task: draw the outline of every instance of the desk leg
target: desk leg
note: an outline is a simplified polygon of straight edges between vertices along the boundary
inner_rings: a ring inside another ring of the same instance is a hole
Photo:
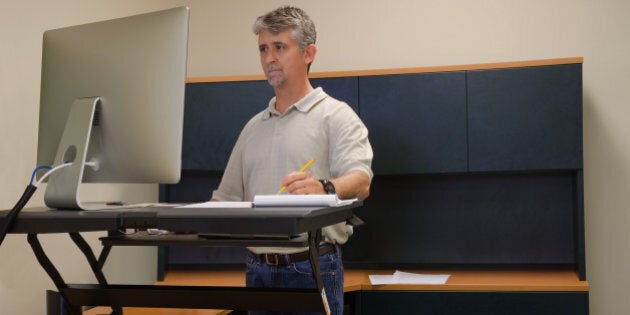
[[[40,265],[47,273],[57,288],[59,292],[63,298],[67,311],[72,315],[81,315],[81,311],[80,307],[76,307],[69,304],[67,298],[63,292],[68,287],[58,271],[54,266],[50,260],[45,253],[37,237],[37,234],[28,234],[27,239]]]
[[[330,310],[326,296],[323,283],[321,276],[319,262],[319,245],[321,241],[321,229],[316,229],[318,230],[308,232],[309,251],[310,255],[310,260],[313,272],[313,276],[316,282],[317,288],[321,296],[324,309],[326,314],[330,315]]]

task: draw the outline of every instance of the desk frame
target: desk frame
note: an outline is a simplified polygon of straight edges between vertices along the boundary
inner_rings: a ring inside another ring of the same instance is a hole
[[[318,249],[322,236],[321,231],[322,227],[352,219],[352,209],[361,205],[359,201],[347,206],[324,208],[297,208],[181,209],[165,207],[113,210],[93,212],[32,209],[22,212],[11,232],[28,234],[27,239],[39,262],[56,286],[68,307],[68,312],[73,315],[81,315],[81,306],[111,306],[114,314],[122,314],[122,307],[194,308],[247,310],[304,311],[325,311],[328,303],[322,299],[323,284],[319,270]],[[229,287],[182,286],[127,285],[108,284],[102,270],[112,246],[156,246],[174,243],[195,246],[264,246],[309,247],[310,258],[317,289],[284,289]],[[67,233],[85,256],[99,284],[67,284],[45,253],[37,236],[43,233]],[[122,230],[155,228],[173,231],[186,231],[187,235],[164,237],[147,235],[139,238],[110,235]],[[80,233],[89,231],[109,231],[110,237],[102,238],[103,248],[98,259]],[[192,233],[216,233],[240,236],[232,239],[202,239]],[[269,238],[243,238],[242,235],[298,235],[304,233],[308,236],[287,239]],[[0,213],[0,221],[5,218]]]

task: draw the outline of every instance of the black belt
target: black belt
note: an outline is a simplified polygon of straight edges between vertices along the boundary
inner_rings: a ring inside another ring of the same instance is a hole
[[[273,253],[256,255],[262,263],[263,262],[269,265],[278,266],[285,266],[295,262],[298,262],[310,259],[310,254],[308,250],[305,251],[291,254],[281,254]],[[325,243],[319,246],[319,256],[327,254],[335,251],[335,246],[329,243]]]

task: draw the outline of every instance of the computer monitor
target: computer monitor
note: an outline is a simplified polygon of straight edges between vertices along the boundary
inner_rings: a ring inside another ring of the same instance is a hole
[[[79,197],[80,183],[175,183],[179,181],[181,166],[181,156],[187,52],[189,11],[186,6],[173,9],[46,31],[43,36],[43,46],[37,165],[57,165],[72,161],[70,166],[60,169],[51,175],[46,188],[45,202],[48,207],[62,209],[101,209],[103,205],[80,202]]]

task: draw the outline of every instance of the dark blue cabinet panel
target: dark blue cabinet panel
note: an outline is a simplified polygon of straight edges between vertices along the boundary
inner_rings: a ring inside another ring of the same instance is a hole
[[[182,169],[187,170],[206,170],[221,171],[225,168],[234,144],[243,127],[250,118],[267,107],[268,102],[273,95],[273,90],[266,81],[244,81],[242,82],[222,82],[187,84],[186,89],[184,125],[182,156]]]
[[[560,169],[582,169],[582,87],[581,64],[475,71],[468,72],[469,152],[469,171],[537,170]]]
[[[363,77],[359,77],[359,99],[361,116],[370,133],[370,140],[374,150],[373,170],[377,174],[405,174],[463,172],[467,171],[466,100],[465,72],[450,72]]]
[[[331,96],[348,104],[359,114],[358,78],[359,77],[339,77],[337,78],[321,78],[311,79],[311,85],[316,88],[321,86],[325,92]]]

